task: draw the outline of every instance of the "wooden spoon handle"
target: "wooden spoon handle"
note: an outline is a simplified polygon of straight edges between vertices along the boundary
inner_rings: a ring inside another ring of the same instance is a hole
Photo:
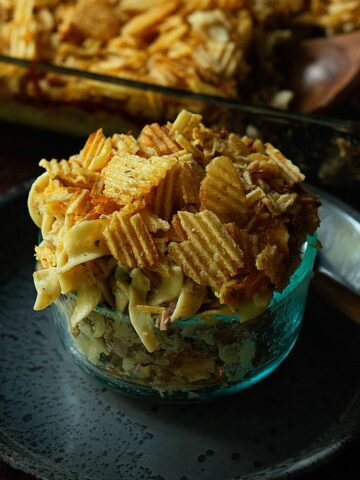
[[[360,296],[330,276],[320,271],[315,271],[311,283],[311,288],[324,300],[328,302],[347,317],[359,325],[360,325]]]

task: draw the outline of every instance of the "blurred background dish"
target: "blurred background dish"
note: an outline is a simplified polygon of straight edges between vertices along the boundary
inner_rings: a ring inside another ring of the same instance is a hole
[[[283,47],[293,46],[304,39],[327,37],[355,31],[360,27],[360,4],[358,0],[276,0],[212,0],[196,1],[162,0],[138,2],[134,0],[117,1],[107,0],[68,0],[61,2],[55,0],[3,1],[0,12],[0,53],[12,57],[45,63],[208,95],[235,98],[252,103],[287,109],[296,99],[283,58]],[[32,69],[22,70],[10,65],[1,67],[1,84],[12,95],[24,94],[32,98],[44,98],[63,103],[89,102],[95,104],[100,101],[106,104],[119,101],[125,102],[127,112],[132,114],[145,113],[156,119],[162,114],[171,117],[168,105],[158,95],[138,96],[130,87],[122,88],[73,77],[63,77],[52,71],[37,75]],[[287,62],[298,63],[299,56],[287,57]]]

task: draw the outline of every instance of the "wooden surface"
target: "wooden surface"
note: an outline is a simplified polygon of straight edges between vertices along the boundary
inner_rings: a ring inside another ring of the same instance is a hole
[[[83,139],[75,138],[34,130],[27,128],[9,125],[0,122],[0,192],[4,192],[16,184],[32,178],[39,174],[41,170],[38,166],[40,158],[66,158],[70,155],[79,151],[84,143]],[[300,477],[301,480],[360,480],[360,439],[349,446],[331,462],[324,466],[320,467],[314,472]],[[0,463],[0,480],[31,480],[33,477],[16,471],[6,465]],[[341,197],[359,209],[360,203],[359,196],[355,196],[355,192],[347,191],[338,191]]]

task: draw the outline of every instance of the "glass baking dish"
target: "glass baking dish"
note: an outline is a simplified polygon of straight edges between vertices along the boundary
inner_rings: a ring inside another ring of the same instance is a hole
[[[238,100],[186,91],[143,82],[50,64],[0,55],[0,120],[20,123],[70,134],[83,136],[100,127],[108,134],[116,132],[138,132],[145,121],[171,121],[182,108],[202,113],[208,125],[223,127],[235,132],[261,138],[276,145],[303,170],[310,182],[324,186],[347,187],[357,187],[360,180],[360,121],[329,117],[308,115],[245,103]],[[52,85],[50,94],[41,87],[44,77]],[[70,99],[63,87],[70,81],[73,88]]]

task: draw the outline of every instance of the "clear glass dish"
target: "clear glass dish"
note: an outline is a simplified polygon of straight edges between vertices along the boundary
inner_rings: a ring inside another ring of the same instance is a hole
[[[83,322],[78,336],[74,336],[69,332],[70,318],[75,303],[72,295],[61,296],[51,307],[62,343],[82,368],[98,380],[120,393],[140,397],[148,397],[169,402],[204,401],[212,400],[244,390],[266,377],[281,364],[293,347],[300,332],[309,284],[316,253],[316,236],[307,238],[300,265],[293,274],[287,287],[280,293],[275,293],[268,307],[258,316],[250,320],[238,313],[233,315],[199,314],[191,318],[174,322],[166,332],[156,330],[161,348],[151,354],[147,352],[132,327],[128,316],[117,312],[110,308],[99,305]]]
[[[296,163],[307,176],[307,181],[323,187],[358,188],[360,173],[360,121],[355,120],[303,114],[250,104],[237,100],[186,91],[113,76],[17,58],[0,55],[0,119],[64,133],[86,137],[89,132],[102,127],[106,134],[129,132],[138,133],[146,120],[162,122],[173,119],[182,108],[201,113],[209,126],[225,127],[233,132],[261,138],[274,144]],[[41,81],[47,75],[56,80],[53,91],[70,81],[87,92],[86,99],[68,98],[60,92],[57,97],[51,97],[41,90]]]

